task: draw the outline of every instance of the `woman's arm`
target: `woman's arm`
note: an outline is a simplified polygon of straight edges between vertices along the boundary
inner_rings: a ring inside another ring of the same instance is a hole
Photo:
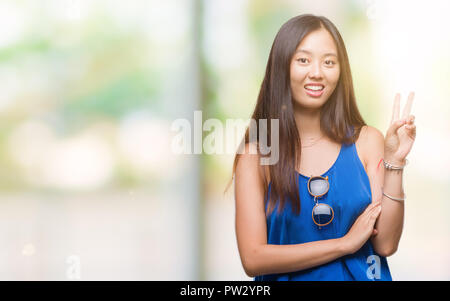
[[[363,139],[367,163],[367,172],[370,180],[372,193],[372,201],[382,201],[382,211],[375,226],[378,234],[371,239],[373,245],[376,252],[382,256],[390,256],[396,252],[399,243],[403,228],[404,212],[404,203],[391,200],[382,194],[382,187],[384,187],[384,192],[388,195],[400,198],[403,197],[403,188],[402,181],[403,171],[398,171],[386,170],[382,162],[380,164],[380,159],[384,158],[387,162],[400,166],[405,164],[402,162],[397,162],[393,159],[384,157],[384,135],[377,129],[368,125],[366,133],[362,134],[367,136]]]
[[[342,256],[355,252],[365,243],[372,233],[375,221],[379,213],[375,210],[377,206],[369,206],[359,218],[347,235],[341,238],[310,242],[301,244],[281,245],[267,244],[266,218],[264,208],[264,197],[263,176],[259,162],[259,156],[250,154],[250,146],[247,145],[244,153],[237,162],[235,177],[235,191],[236,211],[235,222],[238,247],[242,264],[247,275],[253,277],[258,275],[284,273],[302,270],[324,264]],[[257,150],[252,145],[253,151]]]
[[[387,194],[395,198],[404,198],[403,187],[403,170],[386,170],[383,164],[378,170],[380,159],[384,158],[384,160],[396,166],[404,166],[406,161],[406,157],[412,149],[416,136],[415,116],[410,114],[414,97],[414,92],[410,92],[408,97],[400,119],[400,101],[401,95],[397,93],[394,99],[393,106],[393,110],[391,122],[385,137],[376,128],[370,128],[371,135],[368,135],[367,144],[369,157],[368,169],[370,170],[371,178],[372,196],[373,200],[382,200],[383,211],[377,222],[376,227],[378,235],[372,239],[375,250],[381,255],[390,256],[397,250],[403,227],[404,211],[404,203],[401,201],[394,201],[382,194],[382,190]]]
[[[398,247],[403,228],[404,216],[404,205],[403,201],[395,201],[383,195],[382,200],[383,211],[378,220],[377,230],[382,234],[378,237],[374,237],[374,241],[379,240],[381,247],[380,249],[382,253],[379,255],[386,256],[390,256],[395,253]],[[388,170],[382,166],[384,172],[383,189],[386,194],[398,198],[403,198],[404,195],[402,182],[403,178],[403,170],[396,171]],[[403,162],[397,162],[394,160],[386,157],[385,160],[397,166],[402,166],[406,164]]]

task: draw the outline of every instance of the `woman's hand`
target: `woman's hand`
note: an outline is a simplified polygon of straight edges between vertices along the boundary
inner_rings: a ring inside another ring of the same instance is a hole
[[[376,221],[381,211],[381,201],[377,202],[374,202],[367,206],[367,208],[360,215],[356,220],[346,235],[342,239],[346,253],[352,254],[359,250],[370,237],[371,235],[375,235],[377,233],[374,227]]]
[[[414,123],[415,116],[410,114],[415,93],[411,92],[408,97],[407,102],[403,110],[402,119],[399,118],[400,104],[400,94],[397,93],[394,100],[393,112],[390,126],[387,131],[385,138],[384,158],[386,161],[395,165],[404,165],[406,157],[409,153],[415,140],[416,134],[416,127]]]

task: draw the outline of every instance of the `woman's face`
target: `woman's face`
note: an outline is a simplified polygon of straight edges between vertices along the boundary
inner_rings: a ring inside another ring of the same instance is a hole
[[[337,53],[337,48],[331,34],[323,28],[307,34],[297,48],[292,58],[290,68],[290,83],[293,100],[298,105],[305,108],[316,109],[321,107],[328,99],[333,92],[339,79],[340,69]]]

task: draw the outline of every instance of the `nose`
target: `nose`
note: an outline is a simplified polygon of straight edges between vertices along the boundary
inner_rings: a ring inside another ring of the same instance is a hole
[[[309,73],[309,78],[322,78],[322,71],[320,67],[320,63],[318,62],[316,62],[312,64],[311,65]]]

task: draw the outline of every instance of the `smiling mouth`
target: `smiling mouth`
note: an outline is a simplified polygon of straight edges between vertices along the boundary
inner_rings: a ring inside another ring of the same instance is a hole
[[[306,90],[313,91],[322,91],[324,89],[324,85],[308,85],[308,84],[304,86]]]
[[[316,97],[320,97],[323,93],[325,86],[320,84],[316,84],[312,85],[308,84],[304,86],[306,92],[309,96]]]

